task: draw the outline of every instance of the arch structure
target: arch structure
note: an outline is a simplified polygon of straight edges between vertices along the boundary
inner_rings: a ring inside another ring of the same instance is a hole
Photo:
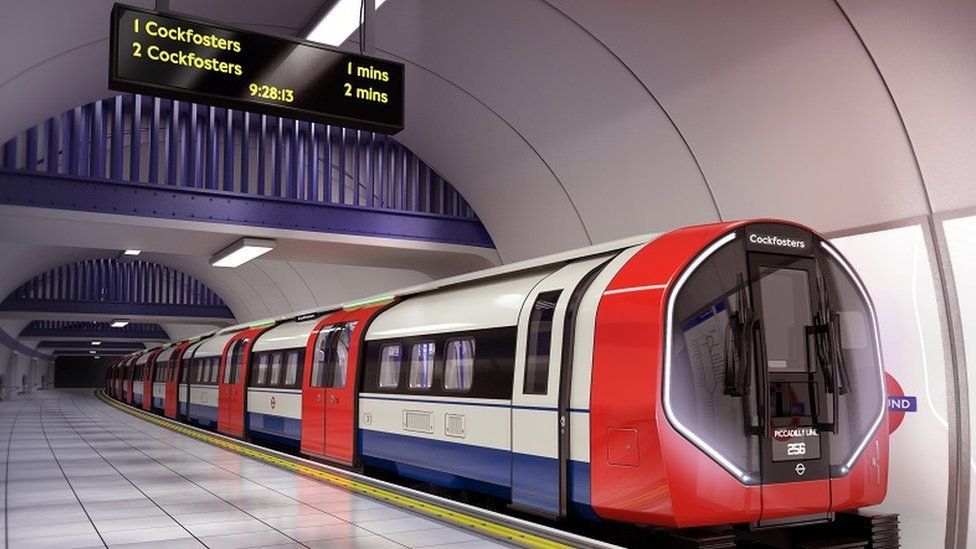
[[[235,322],[235,315],[216,292],[192,276],[167,266],[145,261],[122,261],[110,258],[87,260],[60,266],[38,275],[20,285],[0,303],[0,317],[62,320],[119,321],[160,322],[226,325]]]

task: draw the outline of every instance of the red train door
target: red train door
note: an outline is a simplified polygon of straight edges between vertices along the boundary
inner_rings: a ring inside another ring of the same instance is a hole
[[[179,394],[178,393],[178,382],[180,374],[180,367],[182,363],[182,355],[191,342],[184,342],[177,347],[171,354],[169,360],[169,366],[167,370],[167,376],[165,380],[165,402],[164,415],[169,418],[176,419],[178,407]]]
[[[245,416],[246,408],[248,367],[250,350],[255,338],[271,325],[242,331],[229,340],[221,357],[221,365],[218,394],[218,431],[235,437],[245,437]]]
[[[349,313],[343,320],[338,329],[334,331],[329,347],[330,366],[327,370],[326,386],[325,443],[325,458],[351,466],[354,462],[355,450],[355,437],[357,421],[356,405],[359,356],[366,328],[370,319],[387,304],[377,306],[360,308]]]
[[[321,458],[326,456],[326,389],[324,385],[326,350],[337,324],[347,316],[347,311],[341,310],[323,317],[316,325],[309,338],[306,349],[302,385],[302,419],[301,452]]]
[[[133,387],[134,387],[135,361],[137,360],[137,356],[133,356],[126,368],[126,374],[123,382],[124,386],[124,399],[126,403],[131,405],[134,404]]]

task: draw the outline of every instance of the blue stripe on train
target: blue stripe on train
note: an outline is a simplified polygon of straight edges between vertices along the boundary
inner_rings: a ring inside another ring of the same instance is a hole
[[[163,409],[165,405],[164,400],[164,398],[158,397],[153,397],[152,400],[152,405],[154,408]]]
[[[190,404],[187,418],[190,422],[206,428],[216,428],[218,417],[218,407],[200,404]]]
[[[248,432],[254,437],[267,439],[276,443],[299,447],[301,436],[301,420],[282,416],[252,412],[247,412]]]
[[[558,471],[556,458],[544,458],[478,446],[360,429],[360,444],[363,460],[368,464],[396,471],[400,475],[436,485],[456,489],[467,489],[485,492],[497,497],[510,498],[512,485],[512,459],[519,460],[519,466],[528,465],[523,471],[536,469]],[[571,460],[569,486],[570,501],[577,512],[589,518],[597,518],[590,507],[590,464]],[[554,472],[553,475],[519,475],[516,479],[516,492],[531,495],[531,499],[523,498],[524,503],[540,503],[547,498],[553,498],[558,486]]]

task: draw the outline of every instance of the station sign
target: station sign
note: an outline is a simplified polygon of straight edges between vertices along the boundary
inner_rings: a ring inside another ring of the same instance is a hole
[[[403,130],[404,110],[404,65],[387,60],[345,52],[298,39],[262,34],[176,15],[116,4],[111,15],[109,87],[114,90],[158,96],[390,134]]]

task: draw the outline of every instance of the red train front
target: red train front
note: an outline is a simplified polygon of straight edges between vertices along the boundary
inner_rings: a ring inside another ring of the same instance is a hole
[[[759,526],[826,521],[836,512],[880,503],[886,494],[888,447],[882,361],[873,304],[853,269],[827,241],[803,227],[776,222],[698,226],[669,233],[649,243],[621,268],[606,289],[597,312],[591,401],[591,505],[601,518],[682,527],[749,522]]]

